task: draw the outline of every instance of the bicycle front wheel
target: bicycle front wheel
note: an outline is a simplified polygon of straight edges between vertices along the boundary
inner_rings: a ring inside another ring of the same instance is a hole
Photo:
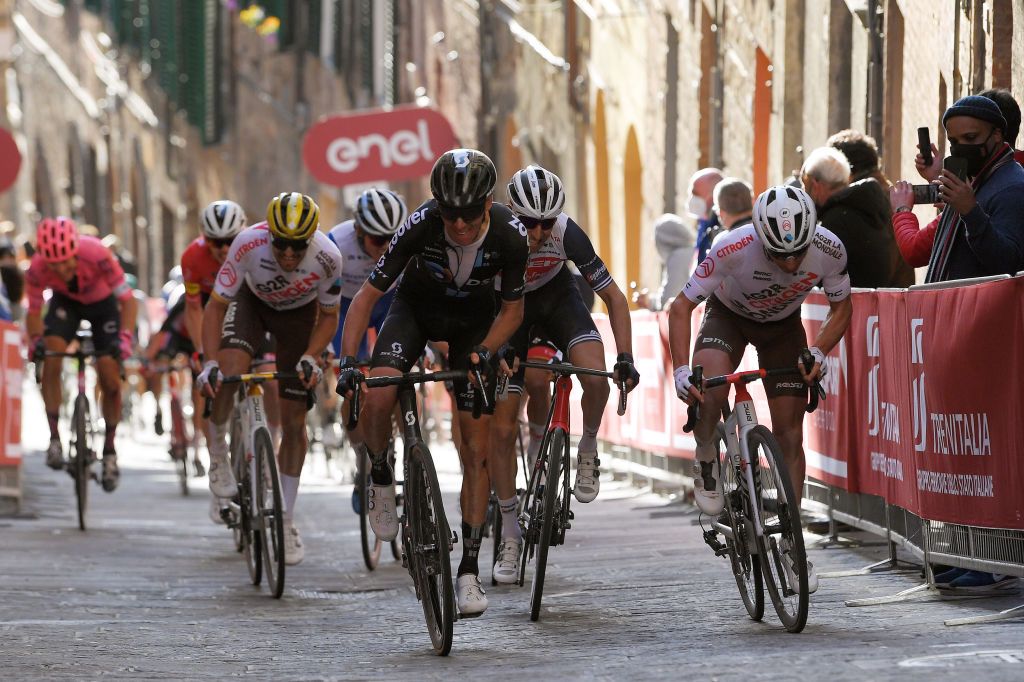
[[[732,537],[726,537],[726,546],[733,575],[746,611],[752,620],[759,621],[764,617],[764,587],[760,561],[753,538],[749,496],[739,470],[727,452],[724,425],[719,422],[716,433],[716,447],[719,454],[725,501],[724,512],[719,520],[730,530]]]
[[[283,507],[279,475],[270,434],[267,429],[261,428],[256,432],[254,442],[254,452],[256,467],[256,504],[267,584],[273,598],[282,597],[285,581],[285,571]]]
[[[447,655],[452,647],[455,606],[454,587],[451,574],[450,555],[451,534],[444,511],[439,485],[431,455],[424,445],[418,444],[408,451],[407,474],[405,484],[405,510],[409,520],[404,529],[410,535],[405,539],[410,570],[421,603],[433,648],[438,655]]]
[[[542,469],[544,476],[542,483],[543,488],[540,532],[536,544],[535,563],[531,594],[531,621],[539,620],[546,571],[546,566],[548,551],[561,527],[560,512],[562,508],[558,495],[562,490],[561,477],[568,474],[563,470],[568,462],[568,434],[560,428],[555,428],[547,441],[546,451],[540,454],[546,463]]]
[[[368,570],[374,570],[378,565],[382,550],[383,542],[375,534],[370,527],[368,514],[367,503],[370,480],[370,462],[368,454],[357,454],[357,461],[355,491],[360,519],[360,532],[363,560]]]
[[[80,395],[75,400],[72,423],[74,434],[74,441],[71,465],[71,472],[74,479],[79,527],[81,531],[86,531],[86,515],[88,500],[88,488],[91,477],[91,467],[92,455],[89,439],[89,404],[86,396]]]
[[[245,450],[241,443],[240,426],[237,420],[233,418],[232,427],[231,456],[238,486],[238,517],[233,531],[237,550],[243,554],[252,584],[259,585],[262,580],[262,552],[261,537],[258,527],[258,521],[253,514],[253,502],[255,491],[255,482],[252,475],[252,470],[245,456]]]
[[[181,494],[185,497],[189,495],[187,462],[188,456],[188,441],[185,418],[180,398],[173,396],[170,401],[171,423],[171,453],[177,467]]]
[[[795,497],[780,447],[772,433],[761,424],[747,434],[747,443],[754,470],[756,499],[752,502],[758,506],[764,533],[757,539],[764,579],[775,610],[787,631],[796,633],[802,631],[806,623],[809,603],[808,582],[808,571],[799,514],[799,499]]]

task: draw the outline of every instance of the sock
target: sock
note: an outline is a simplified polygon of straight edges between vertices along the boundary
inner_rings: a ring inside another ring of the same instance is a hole
[[[599,427],[590,428],[585,425],[579,442],[577,451],[581,453],[595,453],[597,450],[597,434]]]
[[[482,543],[482,536],[483,526],[470,527],[464,520],[462,523],[463,541],[463,556],[457,572],[457,576],[467,574],[479,575],[478,558],[479,550]]]
[[[540,424],[529,422],[529,435],[528,454],[531,460],[535,460],[538,454],[544,434],[546,424]]]
[[[393,481],[393,477],[392,472],[387,460],[388,451],[386,449],[378,454],[371,454],[371,480],[373,484],[380,485],[390,485]]]
[[[713,442],[702,444],[698,442],[696,445],[695,450],[696,459],[702,462],[713,462],[717,457],[716,449]]]
[[[115,452],[115,446],[114,444],[117,427],[118,426],[117,422],[112,423],[108,422],[105,422],[105,437],[103,449],[104,455]]]
[[[498,499],[499,507],[502,517],[502,531],[505,538],[522,539],[522,534],[516,513],[518,501],[517,497],[514,496],[508,499]]]
[[[286,526],[293,526],[294,510],[300,479],[300,478],[281,473],[280,477],[284,507],[284,522]]]
[[[211,457],[226,457],[228,450],[227,438],[228,428],[228,423],[218,424],[211,419],[208,423],[207,442],[208,447]]]
[[[60,441],[58,422],[59,422],[59,413],[47,413],[46,415],[50,431],[50,439]]]

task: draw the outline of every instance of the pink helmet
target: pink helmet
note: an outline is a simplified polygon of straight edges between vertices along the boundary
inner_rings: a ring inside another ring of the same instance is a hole
[[[45,218],[37,225],[36,244],[37,250],[46,262],[54,263],[64,261],[76,255],[79,247],[79,240],[76,226],[73,220],[63,216],[54,218]]]

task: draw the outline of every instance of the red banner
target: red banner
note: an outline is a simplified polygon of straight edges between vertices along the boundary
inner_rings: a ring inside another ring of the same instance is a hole
[[[438,156],[459,144],[448,120],[435,109],[416,107],[401,107],[390,110],[381,109],[321,119],[308,130],[303,143],[303,159],[307,169],[320,182],[337,187],[379,181],[398,181],[428,175]]]
[[[22,335],[20,329],[10,322],[0,321],[0,466],[21,464],[21,394],[23,371]]]

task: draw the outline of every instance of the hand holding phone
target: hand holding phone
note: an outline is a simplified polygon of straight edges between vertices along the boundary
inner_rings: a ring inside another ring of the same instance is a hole
[[[918,147],[922,156],[925,166],[931,166],[933,162],[931,141],[930,140],[929,127],[918,127]]]
[[[965,158],[949,156],[943,159],[943,169],[954,175],[962,180],[965,180],[967,176],[967,162]]]

